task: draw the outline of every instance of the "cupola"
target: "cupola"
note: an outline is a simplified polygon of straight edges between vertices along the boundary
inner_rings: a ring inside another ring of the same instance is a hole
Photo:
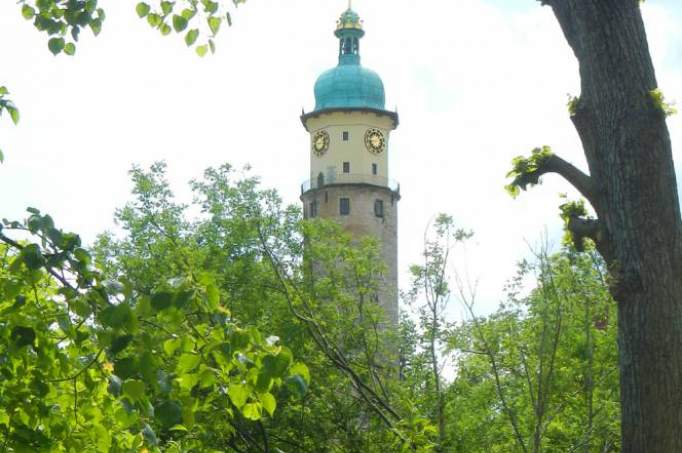
[[[314,88],[316,104],[315,111],[352,108],[381,110],[385,109],[385,95],[383,82],[377,73],[362,66],[360,55],[360,41],[364,35],[363,24],[358,14],[349,7],[340,17],[337,23],[335,34],[339,41],[339,57],[337,66],[321,74],[317,80]]]

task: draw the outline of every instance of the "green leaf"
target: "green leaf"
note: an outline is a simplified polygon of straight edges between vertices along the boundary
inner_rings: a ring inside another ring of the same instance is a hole
[[[36,336],[34,329],[30,327],[19,326],[15,326],[11,332],[11,337],[15,345],[20,348],[24,346],[34,345],[33,344],[35,340]]]
[[[187,20],[188,21],[193,18],[196,13],[196,11],[191,9],[185,9],[181,12],[181,16]]]
[[[260,420],[262,416],[262,407],[260,403],[248,403],[243,407],[241,411],[243,416],[247,419],[254,421]]]
[[[65,43],[64,39],[62,38],[53,38],[48,41],[48,47],[50,51],[53,55],[57,55],[64,49]]]
[[[206,388],[211,386],[216,383],[216,376],[214,371],[208,368],[204,368],[199,374],[199,378],[202,388]]]
[[[267,411],[270,416],[273,416],[275,410],[277,405],[276,401],[274,397],[271,393],[266,393],[260,396],[260,400],[263,408]]]
[[[220,293],[217,287],[213,284],[209,284],[206,289],[207,300],[210,307],[213,309],[217,308],[220,302]],[[197,53],[203,57],[203,55],[198,51],[199,47],[206,47],[205,45],[197,47]],[[204,49],[204,56],[206,52]]]
[[[76,50],[76,48],[74,44],[72,43],[67,43],[64,48],[64,53],[70,56],[72,56],[75,54]]]
[[[111,443],[112,441],[111,434],[108,429],[99,424],[95,424],[93,430],[95,434],[96,444],[99,452],[107,452],[111,450]]]
[[[133,335],[124,335],[115,338],[112,342],[110,348],[110,352],[112,356],[114,356],[125,349],[129,345],[133,339]]]
[[[0,86],[0,96],[2,96],[8,94],[9,94],[9,90],[4,86]]]
[[[233,404],[238,408],[242,408],[245,404],[248,398],[249,394],[248,388],[244,385],[235,384],[231,384],[228,389],[228,395]]]
[[[164,291],[153,294],[151,298],[151,305],[155,310],[160,311],[164,310],[172,306],[173,298],[173,294],[169,292]]]
[[[272,377],[262,369],[258,376],[256,383],[256,390],[263,393],[269,391],[272,383]]]
[[[188,290],[186,291],[180,291],[175,294],[173,300],[173,306],[180,309],[184,308],[194,297],[194,290]]]
[[[130,330],[134,327],[135,321],[133,311],[127,303],[121,303],[117,305],[111,305],[101,312],[99,318],[104,325],[115,329],[125,329]]]
[[[180,339],[169,339],[164,342],[163,345],[164,352],[169,356],[172,356],[175,352],[182,344],[182,340]]]
[[[102,26],[102,20],[98,18],[93,20],[89,23],[91,30],[92,30],[94,35],[97,36],[100,34]]]
[[[22,11],[22,16],[27,20],[31,20],[35,15],[35,9],[28,5],[24,5],[22,8],[21,13]]]
[[[97,0],[87,0],[85,3],[85,11],[89,13],[91,13],[95,12],[97,5]]]
[[[209,28],[214,35],[219,31],[222,20],[220,17],[212,16],[207,19],[208,24]]]
[[[160,25],[160,31],[162,35],[166,36],[171,33],[172,30],[170,26],[164,23]]]
[[[298,375],[302,377],[306,382],[306,383],[310,383],[310,375],[308,367],[304,363],[296,362],[289,370],[289,375]]]
[[[173,27],[177,33],[182,31],[186,28],[188,24],[188,20],[184,17],[179,15],[174,15],[172,19]]]
[[[1,149],[0,150],[0,163],[3,163],[4,161],[4,155]]]
[[[178,362],[177,369],[180,372],[188,372],[193,370],[201,362],[201,358],[199,355],[191,354],[182,354]]]
[[[21,259],[29,270],[38,270],[45,264],[45,260],[41,252],[40,247],[36,244],[29,244],[22,249],[20,256]]]
[[[205,56],[208,51],[208,46],[206,45],[201,45],[196,48],[196,52],[198,56],[203,57]]]
[[[188,373],[186,374],[182,374],[178,379],[181,388],[185,390],[189,391],[196,386],[200,379],[199,375],[195,374]]]
[[[148,15],[150,11],[150,7],[147,3],[141,2],[137,4],[136,8],[136,12],[140,18],[143,18]]]
[[[212,14],[216,13],[219,7],[219,4],[210,0],[202,0],[202,4],[203,3],[205,7],[205,11],[211,14]]]
[[[164,401],[155,408],[155,416],[160,422],[163,428],[167,429],[173,426],[182,424],[182,410],[179,404],[174,401]]]
[[[292,357],[290,353],[284,349],[279,354],[275,355],[267,355],[263,360],[263,370],[266,374],[268,376],[272,378],[279,378],[283,377],[292,361]]]
[[[147,15],[147,20],[150,26],[155,27],[159,27],[162,23],[163,21],[160,15],[153,13],[151,13]]]
[[[17,125],[20,119],[20,115],[19,110],[15,107],[11,105],[9,105],[6,107],[14,124]]]
[[[132,379],[134,380],[126,380],[123,384],[122,389],[124,396],[128,397],[133,403],[139,400],[144,396],[145,388],[146,387],[144,382],[140,380]]]
[[[75,258],[80,262],[83,264],[88,264],[90,263],[92,258],[91,257],[88,251],[80,247],[75,249],[73,253]]]
[[[138,365],[137,360],[133,357],[126,357],[115,361],[114,366],[114,374],[123,379],[127,379],[132,377],[136,375],[138,371]]]
[[[161,8],[164,15],[166,16],[172,12],[173,10],[174,3],[169,1],[162,1],[161,4]]]
[[[247,349],[251,342],[251,338],[249,334],[245,331],[240,329],[236,329],[230,336],[230,343],[233,350],[236,351]]]
[[[199,35],[199,30],[197,29],[191,29],[193,30],[189,30],[185,36],[185,42],[187,46],[189,46],[193,45],[196,41]]]

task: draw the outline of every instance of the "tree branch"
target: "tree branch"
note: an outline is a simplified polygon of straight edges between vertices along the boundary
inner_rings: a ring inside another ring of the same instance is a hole
[[[552,154],[544,160],[543,164],[538,170],[539,175],[547,173],[555,173],[561,176],[565,179],[580,192],[582,196],[586,198],[595,207],[595,190],[594,183],[591,177],[580,170],[572,164],[555,154]]]
[[[574,236],[579,237],[592,239],[596,243],[603,241],[603,236],[601,232],[601,225],[599,220],[579,217],[573,217],[568,220],[567,228]]]

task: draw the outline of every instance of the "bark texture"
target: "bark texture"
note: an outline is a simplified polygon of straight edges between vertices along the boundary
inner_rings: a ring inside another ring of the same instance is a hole
[[[609,265],[613,279],[611,291],[618,305],[620,372],[622,415],[622,451],[626,453],[682,453],[682,268],[680,242],[682,227],[670,138],[664,114],[650,94],[657,86],[638,0],[545,0],[552,8],[568,42],[580,63],[581,93],[572,119],[582,141],[590,172],[588,190],[578,187],[593,205],[598,216],[599,234],[594,236],[599,250]]]

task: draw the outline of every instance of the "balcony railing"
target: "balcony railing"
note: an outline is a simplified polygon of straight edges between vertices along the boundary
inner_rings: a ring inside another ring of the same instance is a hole
[[[321,173],[317,178],[305,181],[300,188],[302,194],[311,190],[319,189],[328,186],[343,184],[364,184],[387,188],[396,193],[400,193],[400,186],[398,182],[382,176],[361,174],[343,173],[330,174],[322,175]]]

